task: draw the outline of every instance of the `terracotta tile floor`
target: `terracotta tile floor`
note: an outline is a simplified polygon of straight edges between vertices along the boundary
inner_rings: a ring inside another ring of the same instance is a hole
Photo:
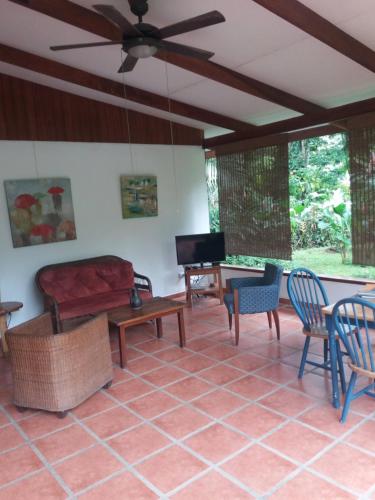
[[[281,341],[269,329],[266,314],[241,318],[240,346],[234,347],[232,334],[228,331],[226,311],[216,300],[206,298],[195,302],[193,310],[185,309],[187,348],[180,350],[177,340],[177,323],[174,317],[164,318],[164,339],[155,339],[151,323],[128,332],[129,362],[127,371],[119,369],[116,331],[110,333],[115,367],[113,386],[96,394],[62,420],[51,414],[30,411],[20,414],[12,407],[9,362],[0,357],[0,499],[57,499],[61,498],[134,499],[163,498],[206,499],[278,498],[293,499],[341,499],[348,498],[375,499],[375,400],[365,397],[355,402],[345,425],[339,423],[339,413],[330,406],[330,379],[321,370],[309,367],[302,381],[296,379],[303,341],[300,324],[289,307],[280,307]],[[312,341],[314,360],[322,359],[319,341]]]

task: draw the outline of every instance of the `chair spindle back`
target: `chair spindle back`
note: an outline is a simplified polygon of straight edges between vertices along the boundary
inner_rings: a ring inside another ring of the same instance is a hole
[[[375,343],[375,304],[356,297],[351,297],[340,301],[335,306],[332,312],[333,319],[336,330],[345,346],[353,364],[360,369],[371,372],[375,372],[375,361],[372,343]]]
[[[324,287],[318,277],[311,271],[305,268],[295,268],[290,274],[288,278],[287,285],[288,295],[295,310],[302,322],[305,329],[310,330],[315,326],[319,327],[324,326],[325,322],[324,316],[321,309],[329,303],[327,294]]]

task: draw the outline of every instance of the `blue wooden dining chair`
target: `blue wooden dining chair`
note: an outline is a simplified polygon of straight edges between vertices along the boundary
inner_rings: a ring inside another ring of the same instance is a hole
[[[232,316],[234,313],[235,321],[235,344],[238,345],[239,341],[239,315],[246,314],[250,314],[266,312],[268,317],[269,327],[272,328],[272,315],[274,319],[277,333],[277,338],[280,339],[280,324],[277,309],[279,302],[280,286],[284,268],[270,263],[266,263],[264,275],[260,277],[234,278],[227,280],[228,293],[224,294],[224,302],[228,311],[229,324],[230,330],[232,327]]]
[[[331,363],[329,357],[329,352],[328,331],[326,327],[324,315],[321,308],[329,304],[328,296],[324,287],[320,280],[311,270],[301,267],[291,271],[287,281],[287,289],[290,300],[296,312],[303,324],[303,332],[306,337],[298,375],[302,379],[306,363],[327,370],[331,370]],[[324,343],[324,362],[320,363],[307,359],[311,339],[312,337],[322,339]],[[342,358],[338,335],[336,335],[335,342],[341,382],[342,390],[345,394],[346,388]]]
[[[348,364],[352,371],[341,417],[341,422],[345,422],[349,409],[351,401],[365,394],[375,398],[375,337],[374,333],[375,325],[375,304],[356,297],[351,297],[340,301],[333,307],[332,316],[335,328],[349,355],[350,359]],[[359,374],[366,378],[371,380],[371,383],[367,384],[355,393],[354,389]]]

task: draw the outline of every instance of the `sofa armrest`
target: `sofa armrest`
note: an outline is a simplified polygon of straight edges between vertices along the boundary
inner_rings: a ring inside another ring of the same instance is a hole
[[[140,289],[141,290],[145,290],[149,291],[152,296],[152,287],[151,280],[146,276],[140,274],[136,272],[134,272],[135,284],[136,288]]]
[[[55,331],[57,332],[61,332],[62,327],[60,318],[59,305],[55,298],[51,295],[48,294],[44,292],[42,292],[43,295],[44,311],[50,313],[52,317],[53,326]]]

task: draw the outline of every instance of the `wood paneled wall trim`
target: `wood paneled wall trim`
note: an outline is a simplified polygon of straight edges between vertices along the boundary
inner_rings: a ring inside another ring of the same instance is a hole
[[[215,148],[216,155],[221,155],[239,152],[243,152],[252,150],[263,147],[285,144],[285,142],[288,142],[288,134],[278,134],[259,138],[251,139],[247,139],[243,141],[239,141],[234,143],[226,144]]]
[[[203,141],[203,131],[198,129],[179,124],[131,110],[127,114],[126,109],[51,88],[7,75],[0,74],[0,140],[27,140],[50,141],[83,142],[129,143],[128,120],[130,131],[130,139],[132,143],[149,144],[168,144],[201,146]]]
[[[330,135],[346,131],[347,125],[347,121],[341,121],[334,124],[321,126],[290,133],[279,134],[267,136],[261,138],[247,139],[224,145],[218,146],[212,150],[206,151],[206,159],[214,157],[220,154],[227,154],[237,152],[247,151],[267,146],[281,144],[285,142],[292,142],[319,136]]]
[[[348,129],[357,128],[362,128],[371,127],[375,126],[375,113],[369,113],[361,115],[360,115],[347,120],[347,127]]]

